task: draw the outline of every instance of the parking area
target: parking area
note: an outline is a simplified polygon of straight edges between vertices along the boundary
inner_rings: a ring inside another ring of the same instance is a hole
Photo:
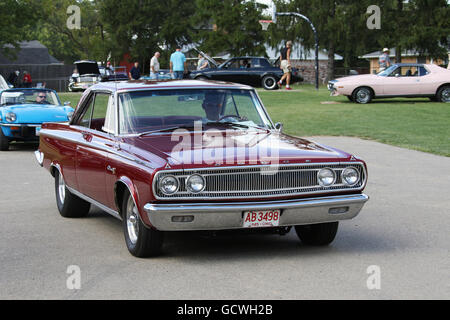
[[[2,189],[0,193],[0,299],[274,299],[450,299],[450,158],[395,147],[371,141],[345,137],[313,137],[314,141],[345,150],[363,158],[368,163],[369,181],[365,193],[372,197],[355,220],[341,222],[336,240],[327,248],[313,248],[302,245],[293,231],[284,236],[272,235],[221,235],[213,237],[198,233],[175,233],[167,235],[162,256],[148,259],[137,259],[130,255],[125,245],[120,221],[94,207],[88,217],[80,219],[63,219],[58,213],[55,202],[53,179],[49,173],[38,166],[34,158],[35,145],[19,145],[11,147],[11,151],[0,153]],[[78,266],[81,273],[81,288],[68,289],[68,266]]]

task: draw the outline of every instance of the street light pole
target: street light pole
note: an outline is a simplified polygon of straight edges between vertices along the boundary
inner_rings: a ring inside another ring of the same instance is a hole
[[[319,87],[319,63],[318,56],[319,54],[318,37],[317,31],[310,19],[303,15],[298,13],[290,12],[284,12],[280,13],[276,12],[276,7],[274,3],[273,6],[272,19],[276,24],[276,16],[293,16],[301,18],[307,21],[312,29],[314,33],[315,43],[315,86],[318,91]]]

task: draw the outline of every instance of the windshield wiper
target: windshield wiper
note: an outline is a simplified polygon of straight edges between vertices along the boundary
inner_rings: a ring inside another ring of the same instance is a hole
[[[232,126],[240,128],[251,129],[249,128],[254,129],[266,131],[268,129],[256,126],[250,126],[245,124],[234,122],[221,122],[209,121],[211,122],[207,122],[206,125],[221,126],[225,126],[227,127]]]
[[[195,124],[191,124],[187,125],[181,125],[169,127],[164,128],[155,130],[148,131],[138,134],[139,137],[142,136],[154,133],[158,133],[176,130],[177,129],[190,129],[197,128],[195,127],[199,125],[198,124],[194,125]],[[202,127],[203,129],[203,125],[202,123]]]

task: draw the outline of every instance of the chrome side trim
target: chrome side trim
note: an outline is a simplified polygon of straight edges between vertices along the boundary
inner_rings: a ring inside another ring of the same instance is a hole
[[[118,156],[128,160],[136,162],[140,164],[144,164],[140,161],[136,159],[114,150],[114,149],[106,147],[100,144],[96,143],[92,143],[84,142],[80,139],[80,140],[68,138],[66,137],[62,137],[56,134],[49,132],[51,130],[45,129],[44,129],[40,131],[40,135],[44,135],[48,137],[59,139],[88,147],[92,147]]]
[[[82,199],[98,207],[102,210],[116,218],[120,220],[122,220],[121,216],[120,215],[117,211],[113,210],[91,198],[81,193],[74,189],[69,187],[66,184],[67,189],[72,193]]]
[[[227,203],[209,203],[201,204],[197,203],[159,204],[148,203],[143,207],[146,213],[152,226],[161,231],[200,230],[214,230],[237,229],[243,228],[243,212],[248,211],[271,210],[281,210],[280,222],[279,226],[290,226],[308,224],[324,223],[350,219],[354,218],[360,211],[364,205],[369,199],[368,195],[362,194],[319,198],[314,198],[274,201]],[[192,222],[172,222],[172,216],[185,215],[193,216]],[[347,209],[342,213],[330,213],[330,209],[343,208]]]
[[[36,150],[34,153],[36,159],[38,163],[42,168],[43,166],[44,155],[40,150]]]
[[[31,124],[15,123],[0,123],[0,126],[11,127],[17,127],[15,126],[22,127],[39,127],[43,124]]]

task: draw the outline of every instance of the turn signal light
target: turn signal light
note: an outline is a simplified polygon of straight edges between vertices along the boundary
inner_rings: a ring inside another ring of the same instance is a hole
[[[172,216],[172,222],[192,222],[194,220],[194,216]]]
[[[349,211],[349,207],[338,207],[334,208],[330,208],[329,210],[329,214],[341,214],[345,213]]]

